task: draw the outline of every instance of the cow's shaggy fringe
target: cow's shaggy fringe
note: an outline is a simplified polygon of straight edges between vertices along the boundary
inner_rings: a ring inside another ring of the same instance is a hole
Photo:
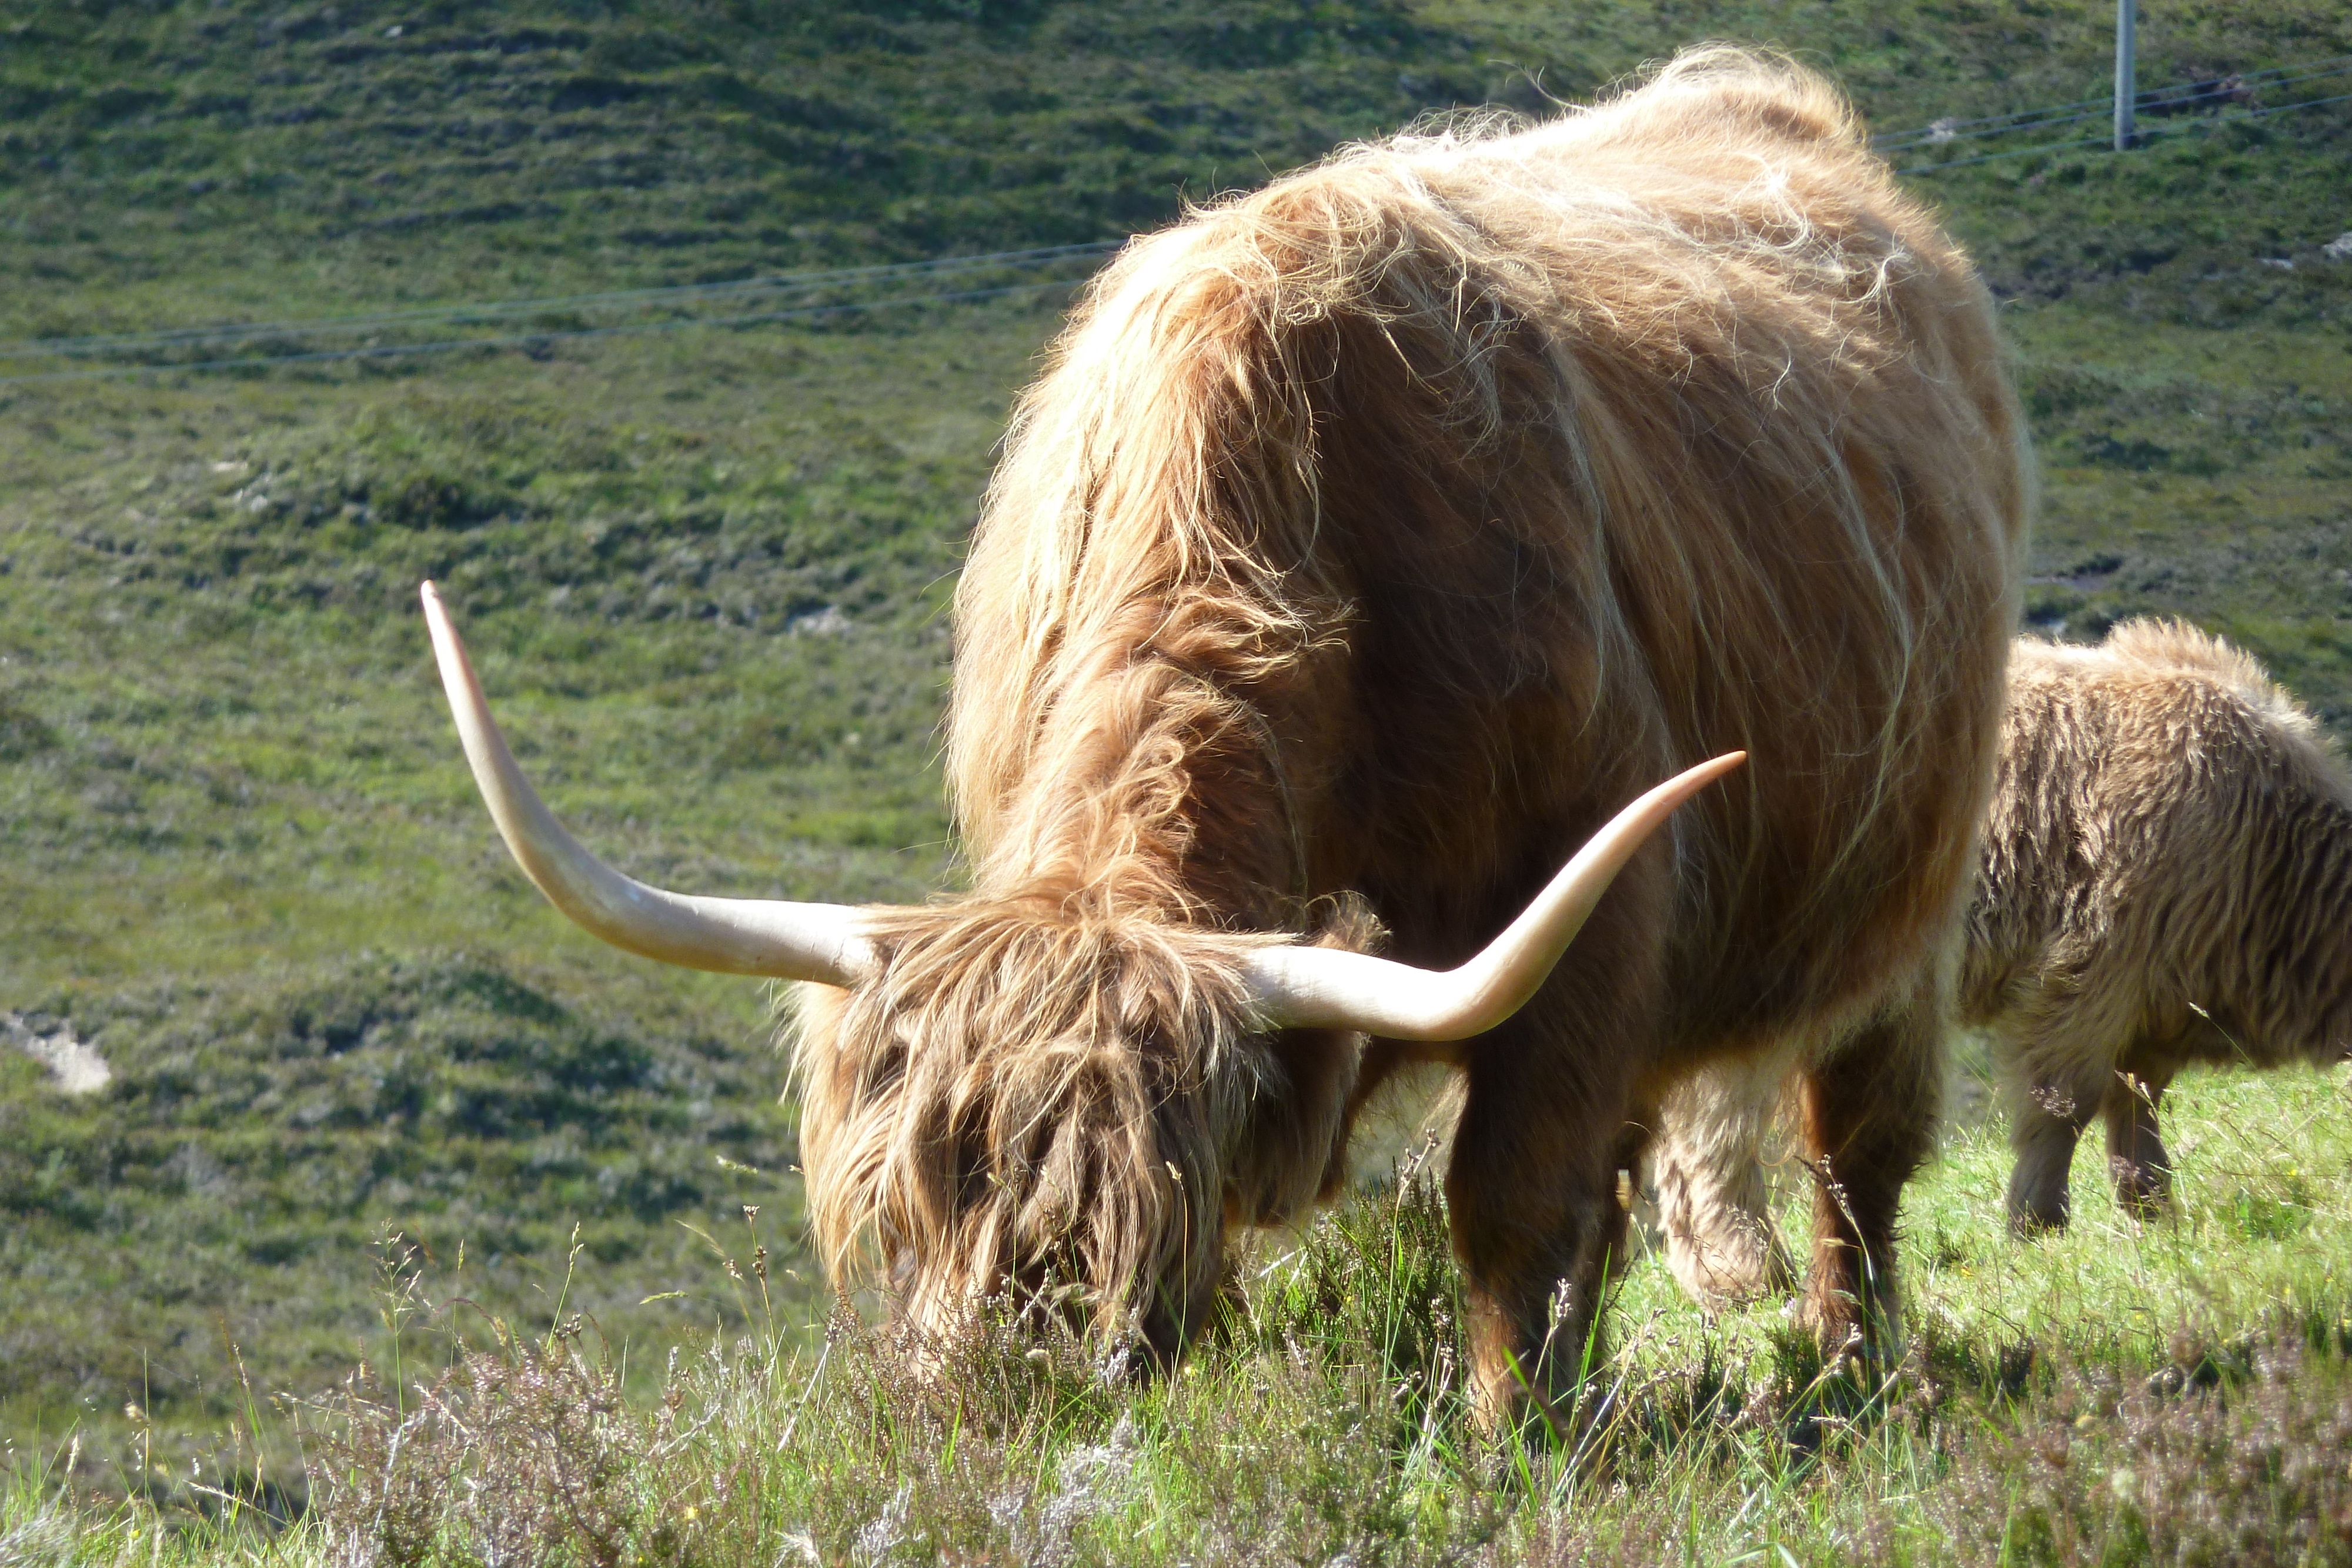
[[[840,1042],[830,1053],[804,1060],[804,1155],[827,1264],[840,1278],[860,1242],[871,1244],[914,1322],[931,1333],[1011,1281],[1031,1296],[1070,1286],[1096,1329],[1140,1332],[1150,1348],[1171,1350],[1202,1319],[1219,1274],[1222,1221],[1289,1213],[1320,1187],[1342,1103],[1336,1093],[1303,1098],[1250,1021],[1233,940],[1164,922],[1117,918],[1097,910],[972,900],[940,912],[900,913],[879,938],[889,962],[889,985],[812,994],[807,1035]],[[1129,1293],[1129,1281],[1177,1282],[1191,1289],[1147,1301]],[[917,1258],[944,1265],[919,1274],[907,1265]]]
[[[1688,1063],[1729,1051],[1859,1065],[1826,1078],[1820,1124],[1869,1228],[1924,1149],[1942,982],[1986,785],[2027,487],[2021,430],[1980,284],[1923,211],[1898,193],[1832,88],[1787,63],[1713,47],[1601,106],[1518,131],[1475,125],[1363,146],[1130,246],[1099,278],[1018,411],[961,584],[947,762],[974,891],[935,909],[886,915],[880,978],[809,1005],[800,1049],[812,1209],[826,1253],[845,1263],[865,1238],[918,1312],[1066,1269],[1102,1314],[1180,1337],[1215,1290],[1226,1222],[1282,1218],[1324,1192],[1356,1101],[1400,1057],[1346,1039],[1255,1030],[1234,977],[1233,944],[1312,927],[1315,900],[1360,892],[1412,962],[1454,963],[1499,928],[1582,837],[1648,785],[1713,753],[1745,746],[1756,761],[1622,876],[1560,977],[1476,1055],[1449,1184],[1488,1385],[1582,1322],[1612,1239],[1621,1133]],[[1822,1308],[1850,1320],[1869,1291],[1830,1241]]]
[[[2168,1080],[2190,1062],[2262,1066],[2342,1061],[2352,1047],[2352,779],[2309,715],[2247,653],[2180,622],[2125,622],[2095,648],[2021,640],[2016,649],[1997,791],[1986,833],[1980,893],[1972,912],[1962,996],[1966,1017],[1990,1029],[2018,1159],[2010,1192],[2011,1220],[2024,1227],[2064,1223],[2068,1170],[2077,1135],[2094,1117],[2106,1122],[2111,1172],[2126,1207],[2160,1206],[2170,1176],[2155,1115]]]

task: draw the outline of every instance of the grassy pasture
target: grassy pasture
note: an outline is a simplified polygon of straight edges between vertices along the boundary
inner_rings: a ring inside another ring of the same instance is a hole
[[[364,1360],[397,1411],[450,1364],[488,1438],[423,1443],[485,1491],[419,1486],[381,1559],[509,1560],[493,1516],[539,1521],[537,1540],[583,1561],[1727,1561],[1769,1551],[1817,1561],[2342,1561],[2344,1533],[2295,1546],[2297,1521],[2345,1520],[2347,1477],[2299,1464],[2343,1431],[2352,1137],[2340,1077],[2198,1078],[2176,1093],[2184,1217],[2142,1231],[2114,1216],[2086,1155],[2074,1235],[2023,1247],[1999,1235],[2000,1127],[1964,1117],[1908,1207],[1915,1364],[1890,1401],[1826,1384],[1770,1309],[1705,1325],[1647,1259],[1628,1266],[1590,1453],[1482,1444],[1451,1397],[1451,1291],[1430,1203],[1377,1192],[1303,1236],[1270,1239],[1243,1319],[1171,1384],[1106,1387],[1081,1349],[974,1334],[967,1411],[940,1408],[855,1333],[827,1342],[800,1228],[793,1118],[762,989],[620,959],[562,924],[509,869],[457,759],[413,605],[418,578],[442,580],[525,761],[583,838],[649,879],[743,894],[911,900],[955,878],[933,755],[951,579],[1008,404],[1059,316],[1055,293],[737,331],[699,329],[447,357],[108,381],[6,381],[71,366],[51,356],[0,361],[0,1011],[89,1042],[115,1077],[82,1098],[0,1041],[0,1560],[336,1556],[364,1496],[336,1492],[289,1534],[215,1530],[212,1489],[300,1498],[293,1420],[271,1395],[323,1400]],[[761,7],[268,6],[34,7],[0,22],[0,333],[10,339],[669,283],[1110,235],[1430,109],[1572,95],[1693,37],[1772,38],[1836,69],[1879,126],[2001,111],[2099,91],[2106,11],[2018,0],[1805,4]],[[2046,473],[2028,623],[2081,638],[2131,612],[2181,613],[2241,640],[2352,737],[2352,269],[2317,248],[2349,227],[2341,108],[2175,135],[2137,154],[2021,157],[1921,178],[2000,288]],[[2192,60],[2236,68],[2352,52],[2341,7],[2150,5],[2148,79]],[[367,1400],[308,1419],[314,1457],[382,1438]],[[549,1360],[539,1336],[576,1310],[597,1330]],[[293,333],[251,339],[258,353],[349,340]],[[548,332],[615,318],[529,317]]]
[[[845,1316],[816,1343],[763,1308],[755,1222],[719,1232],[751,1321],[661,1368],[656,1397],[632,1403],[612,1344],[528,1327],[509,1335],[438,1303],[461,1282],[425,1265],[387,1274],[383,1300],[402,1332],[404,1406],[388,1357],[334,1394],[260,1427],[300,1424],[327,1486],[300,1525],[273,1533],[215,1500],[206,1521],[131,1507],[46,1512],[28,1477],[15,1494],[16,1541],[100,1562],[501,1561],[500,1550],[558,1562],[1562,1563],[2336,1563],[2352,1554],[2352,1380],[2343,1231],[2352,1217],[2352,1113],[2340,1076],[2202,1074],[2183,1084],[2176,1121],[2181,1199],[2176,1218],[2142,1228],[2115,1209],[2090,1154],[2078,1162],[2078,1219],[2068,1236],[2021,1245],[1997,1220],[2004,1154],[1995,1127],[1959,1128],[1910,1201],[1911,1355],[1892,1386],[1876,1392],[1824,1375],[1774,1304],[1707,1323],[1647,1259],[1630,1267],[1579,1441],[1570,1448],[1480,1437],[1461,1406],[1451,1331],[1458,1306],[1437,1199],[1423,1180],[1375,1185],[1302,1234],[1266,1239],[1224,1329],[1175,1378],[1131,1386],[1093,1348],[992,1322],[927,1354],[948,1364],[948,1383],[915,1375],[904,1352]],[[252,1451],[222,1436],[207,1453],[173,1456],[184,1476],[234,1474]]]

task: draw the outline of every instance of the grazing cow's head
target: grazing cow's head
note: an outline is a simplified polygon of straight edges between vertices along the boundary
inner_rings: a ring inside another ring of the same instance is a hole
[[[1343,915],[1317,944],[1185,923],[1092,896],[968,896],[929,906],[887,909],[678,895],[638,883],[592,857],[557,823],[514,764],[436,591],[425,584],[423,601],[446,691],[478,786],[516,861],[554,904],[594,935],[636,954],[695,968],[810,981],[800,1009],[804,1161],[820,1244],[835,1270],[868,1250],[908,1320],[940,1329],[987,1295],[1062,1300],[1098,1329],[1139,1333],[1154,1350],[1173,1351],[1202,1316],[1221,1276],[1223,1226],[1290,1214],[1319,1189],[1336,1151],[1360,1034],[1423,1040],[1463,1040],[1499,1024],[1539,987],[1618,869],[1684,800],[1743,759],[1738,753],[1692,769],[1637,800],[1591,841],[1492,946],[1456,970],[1433,973],[1363,954],[1370,921]]]

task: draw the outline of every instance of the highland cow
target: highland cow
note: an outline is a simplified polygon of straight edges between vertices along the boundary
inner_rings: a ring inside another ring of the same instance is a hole
[[[516,854],[557,903],[613,941],[676,962],[804,978],[797,1051],[810,1208],[830,1267],[872,1266],[916,1327],[944,1324],[989,1294],[1062,1301],[1167,1356],[1210,1315],[1234,1227],[1286,1220],[1334,1189],[1357,1107],[1399,1065],[1434,1059],[1459,1070],[1465,1105],[1446,1180],[1479,1391],[1489,1412],[1568,1386],[1624,1227],[1615,1186],[1666,1086],[1727,1054],[1801,1064],[1809,1148],[1844,1182],[1844,1206],[1823,1206],[1811,1304],[1822,1332],[1847,1344],[1892,1301],[1878,1272],[1904,1183],[1927,1149],[1950,970],[1991,762],[2029,483],[2023,435],[1985,292],[1962,255],[1893,183],[1833,89],[1797,68],[1718,48],[1685,56],[1613,100],[1518,131],[1494,122],[1360,147],[1131,244],[1097,279],[1017,412],[959,587],[947,758],[971,889],[927,908],[858,911],[677,898],[587,861],[512,772],[438,612],[435,632],[478,774]],[[1549,881],[1564,856],[1655,779],[1742,749],[1751,763],[1643,839],[1710,771],[1680,779]],[[1549,967],[1587,910],[1575,962]]]
[[[2011,1227],[2023,1233],[2065,1225],[2074,1145],[2094,1116],[2105,1123],[2110,1176],[2125,1210],[2144,1216],[2167,1203],[2171,1172],[2156,1116],[2169,1081],[2186,1065],[2337,1063],[2352,1052],[2352,957],[2341,937],[2352,912],[2352,779],[2311,717],[2245,653],[2183,624],[2141,620],[2118,624],[2096,648],[2021,640],[2012,650],[2010,697],[1960,984],[1960,1018],[1989,1030],[2016,1159],[2006,1201]],[[1659,1165],[1660,1207],[1676,1277],[1703,1301],[1736,1299],[1784,1287],[1789,1273],[1769,1232],[1755,1154],[1778,1087],[1770,1080],[1717,1069],[1675,1092]]]
[[[2169,1081],[2186,1065],[2335,1063],[2352,1054],[2352,958],[2342,935],[2352,910],[2352,779],[2309,715],[2245,653],[2183,624],[2137,620],[2116,627],[2095,649],[2023,642],[2015,649],[2010,716],[1962,983],[1967,1013],[1994,1030],[1996,1077],[2009,1110],[2016,1160],[2007,1198],[2011,1223],[2024,1231],[2065,1224],[2069,1172],[2076,1139],[2095,1114],[2105,1123],[2110,1175],[2125,1208],[2142,1214],[2165,1205],[2171,1174],[2156,1114]]]

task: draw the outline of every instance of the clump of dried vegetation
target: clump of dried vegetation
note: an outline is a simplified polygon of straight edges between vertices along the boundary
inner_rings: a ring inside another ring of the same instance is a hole
[[[576,1323],[538,1343],[506,1336],[496,1349],[470,1352],[432,1382],[404,1390],[386,1387],[373,1369],[362,1368],[336,1394],[314,1406],[310,1459],[316,1525],[334,1556],[344,1562],[409,1568],[442,1558],[511,1563],[574,1557],[602,1568],[632,1559],[644,1523],[637,1490],[625,1485],[645,1456],[610,1364],[583,1354]]]
[[[2042,1563],[2315,1564],[2352,1563],[2352,1384],[2336,1335],[2315,1344],[2300,1324],[2281,1323],[2231,1346],[2203,1346],[2187,1334],[2176,1337],[2173,1363],[2135,1381],[2105,1369],[2069,1369],[2053,1393],[2010,1419],[1989,1421],[1955,1452],[1947,1481],[1925,1508],[1959,1563]]]

